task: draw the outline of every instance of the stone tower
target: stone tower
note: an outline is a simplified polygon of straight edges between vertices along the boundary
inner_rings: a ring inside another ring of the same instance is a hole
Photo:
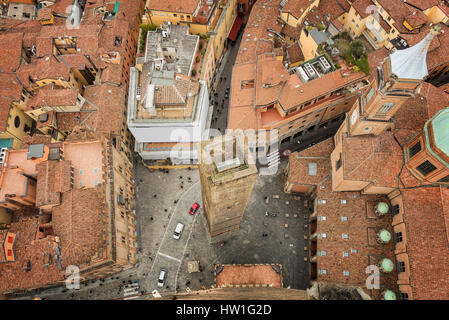
[[[253,160],[247,149],[247,141],[243,134],[233,136],[229,135],[221,136],[211,140],[201,142],[199,147],[200,157],[200,161],[199,168],[203,202],[203,206],[211,237],[214,237],[238,230],[243,215],[257,176],[257,169]]]
[[[439,27],[435,27],[432,31],[415,46],[402,50],[398,50],[386,58],[381,65],[377,66],[377,73],[373,82],[364,95],[362,95],[349,113],[349,134],[354,136],[368,134],[378,135],[388,129],[392,128],[394,123],[392,119],[394,115],[408,99],[416,96],[419,92],[423,80],[428,74],[426,59],[428,50],[433,39],[438,33]]]

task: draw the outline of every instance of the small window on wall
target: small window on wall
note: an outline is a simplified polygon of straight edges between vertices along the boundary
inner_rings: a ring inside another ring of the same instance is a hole
[[[397,266],[398,272],[405,272],[406,269],[405,262],[401,261],[398,261]]]
[[[14,120],[14,124],[16,128],[19,128],[21,123],[20,118],[19,116],[16,116]]]
[[[417,153],[421,151],[421,144],[419,140],[416,144],[409,148],[409,157],[411,158],[417,154]]]
[[[403,239],[402,232],[396,232],[394,235],[394,239],[395,243],[399,243],[402,242]]]
[[[394,205],[392,209],[392,215],[394,216],[400,213],[400,206],[398,205]]]
[[[340,152],[339,159],[336,161],[335,166],[337,172],[340,168],[341,168],[342,164],[341,154]]]
[[[400,292],[399,295],[399,299],[402,300],[409,300],[409,298],[408,293],[402,292]]]
[[[393,103],[386,103],[379,109],[378,113],[381,114],[386,114],[393,108],[395,104]]]
[[[425,161],[425,162],[418,166],[417,169],[423,176],[426,176],[435,170],[436,170],[436,167],[429,161]]]
[[[438,182],[443,183],[448,183],[449,181],[449,175],[447,175],[447,176],[439,180],[438,181]]]
[[[367,102],[369,102],[373,96],[374,94],[374,87],[372,87],[368,93],[366,99]]]

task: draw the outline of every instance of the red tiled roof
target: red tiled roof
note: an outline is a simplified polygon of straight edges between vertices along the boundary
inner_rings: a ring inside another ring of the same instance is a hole
[[[424,11],[435,6],[436,6],[440,5],[441,1],[439,0],[407,0],[406,3],[414,6],[419,8],[423,11]]]
[[[176,12],[183,13],[189,13],[193,14],[193,13],[200,2],[200,0],[185,0],[181,1],[177,0],[147,0],[146,7],[151,10],[162,11]]]
[[[24,289],[36,287],[41,287],[48,283],[62,280],[65,272],[58,269],[53,257],[53,263],[46,266],[44,265],[49,262],[49,253],[54,257],[56,244],[51,238],[46,238],[39,240],[35,240],[38,232],[38,218],[28,218],[17,222],[13,222],[9,231],[17,234],[16,241],[14,247],[16,262],[0,264],[0,292],[5,292],[20,289]],[[32,267],[30,271],[23,270],[29,260]]]
[[[64,161],[48,160],[37,165],[36,168],[38,173],[37,177],[36,200],[36,206],[38,207],[49,204],[60,204],[60,194],[71,189],[70,178],[70,169],[71,165],[70,161]]]
[[[8,121],[8,117],[12,102],[19,101],[22,91],[22,87],[16,77],[11,73],[0,73],[0,132],[6,131],[6,125]]]
[[[43,107],[44,106],[54,107],[61,106],[71,106],[75,105],[77,100],[78,94],[78,89],[73,88],[69,89],[53,89],[45,87],[37,90],[34,96],[29,99],[27,103],[27,109],[29,110]]]
[[[54,56],[49,56],[31,60],[33,61],[29,64],[22,64],[19,69],[17,73],[18,77],[26,88],[32,87],[31,77],[34,81],[46,79],[57,79],[61,78],[69,81],[70,69],[67,65],[62,62],[58,61]]]
[[[98,107],[98,111],[94,112],[85,122],[89,127],[98,131],[120,135],[123,122],[124,102],[124,88],[106,84],[101,85],[96,85],[87,87],[84,96],[90,102],[94,104]],[[79,120],[82,121],[86,115]],[[93,109],[91,105],[88,109]]]
[[[3,34],[0,34],[0,44],[1,42],[0,51],[0,66],[1,72],[14,72],[19,68],[21,59],[22,43],[23,33],[7,33]]]
[[[223,269],[215,278],[217,287],[224,287],[244,285],[264,285],[274,287],[282,287],[282,282],[281,275],[274,270],[271,265],[223,265]]]
[[[352,6],[355,10],[362,18],[366,18],[367,17],[372,13],[370,9],[369,11],[368,8],[374,5],[372,0],[355,0],[352,4]]]
[[[417,27],[424,23],[430,24],[429,18],[421,11],[408,5],[401,1],[382,0],[378,0],[378,2],[384,9],[394,20],[394,26],[401,34],[404,33],[406,34],[411,32],[403,25],[404,21],[406,21],[413,27]]]
[[[37,19],[40,20],[50,20],[52,16],[52,9],[48,7],[44,8],[40,8],[42,9],[38,10],[38,15]]]
[[[282,12],[287,12],[294,16],[295,18],[299,19],[305,10],[309,7],[310,1],[308,0],[289,0],[285,6]]]
[[[90,188],[86,189],[77,189],[71,190],[62,194],[61,205],[56,207],[52,211],[52,222],[55,233],[60,238],[61,246],[61,253],[63,260],[63,265],[66,266],[71,264],[80,266],[90,262],[96,253],[104,246],[103,233],[105,228],[103,219],[104,215],[104,194],[102,197],[100,191],[104,185],[100,185],[94,189]]]
[[[290,154],[289,159],[289,166],[288,181],[294,184],[301,183],[299,184],[315,185],[321,182],[324,178],[328,177],[331,171],[330,155],[334,148],[333,139],[329,138],[303,151]],[[309,174],[309,163],[315,163],[317,166],[317,174],[314,176]]]
[[[399,187],[399,182],[398,178],[405,180],[411,185],[415,185],[419,182],[409,175],[407,170],[401,170],[402,166],[403,152],[401,148],[395,140],[395,137],[402,145],[415,133],[423,129],[425,122],[436,113],[440,110],[449,107],[444,93],[430,84],[424,82],[421,90],[421,94],[414,98],[410,98],[398,111],[395,116],[395,131],[385,132],[379,136],[363,135],[365,136],[343,136],[343,147],[352,152],[345,152],[343,162],[345,179],[370,182],[374,185],[378,186],[395,188]],[[398,176],[401,171],[401,177]]]
[[[280,33],[289,37],[293,40],[300,40],[301,30],[300,28],[293,27],[288,24],[285,24],[282,28]]]
[[[449,245],[448,241],[449,213],[449,191],[441,187],[435,187],[431,188],[407,189],[402,190],[404,205],[404,221],[406,226],[407,248],[410,266],[410,282],[413,292],[413,298],[417,300],[435,299],[444,300],[449,299]]]
[[[29,145],[34,144],[47,144],[51,143],[51,136],[37,133],[33,135],[32,136],[28,134],[26,135],[22,138],[22,142],[21,149],[24,149],[29,147]]]
[[[264,53],[273,51],[274,44],[269,35],[271,33],[273,37],[277,37],[266,29],[272,29],[279,33],[281,32],[282,26],[277,19],[280,0],[275,0],[267,3],[260,1],[255,2],[253,6],[244,31],[235,64],[245,63],[249,61],[255,61],[257,56]]]
[[[286,52],[287,50],[287,56],[290,63],[294,63],[301,62],[305,60],[302,50],[299,44],[299,42],[297,42],[287,47]]]

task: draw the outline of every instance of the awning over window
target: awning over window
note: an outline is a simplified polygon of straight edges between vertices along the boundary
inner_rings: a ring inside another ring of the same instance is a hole
[[[232,27],[228,37],[231,41],[235,41],[237,34],[240,29],[242,25],[242,19],[238,16],[237,16],[234,22],[233,27]]]

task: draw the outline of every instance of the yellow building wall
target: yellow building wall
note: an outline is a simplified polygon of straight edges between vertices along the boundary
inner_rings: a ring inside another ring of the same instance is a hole
[[[299,19],[297,19],[289,13],[287,13],[283,12],[282,14],[281,12],[281,19],[286,23],[293,27],[296,27],[299,23]]]
[[[374,28],[378,30],[380,26],[379,22],[374,19],[373,14],[363,19],[355,10],[352,6],[348,13],[339,17],[340,23],[341,21],[354,39],[362,35],[362,32],[366,30],[372,37],[373,41],[375,37],[366,27],[366,22],[369,21],[374,24]],[[379,41],[377,38],[377,44],[381,47],[385,46],[386,48],[390,49],[394,46],[389,41],[395,38],[399,35],[398,29],[391,26],[394,22],[393,18],[379,5],[377,5],[379,13],[385,21],[388,21],[388,18],[390,18],[389,22],[391,28],[390,32],[386,32],[382,27],[381,35],[384,37],[383,41]]]
[[[13,149],[20,149],[23,136],[27,134],[24,130],[26,124],[30,129],[32,126],[33,120],[28,116],[19,108],[17,106],[11,105],[9,112],[7,124],[5,132],[0,133],[0,139],[10,139],[10,138],[14,139],[13,145]],[[20,123],[18,127],[15,126],[15,119],[17,116],[20,120]]]
[[[311,35],[307,36],[305,31],[303,30],[302,29],[299,41],[304,55],[305,61],[312,59],[317,55],[317,52],[318,46],[312,37]]]
[[[191,14],[176,12],[159,11],[153,10],[148,10],[147,14],[146,12],[145,19],[141,22],[150,24],[152,23],[158,26],[160,26],[165,22],[170,22],[174,24],[178,24],[182,21],[187,21],[191,22],[192,20],[192,16]]]
[[[227,5],[224,7],[218,22],[215,28],[214,42],[215,54],[216,60],[220,57],[223,52],[225,42],[230,31],[237,15],[237,0],[229,0]]]
[[[199,35],[207,35],[209,28],[207,25],[195,24],[190,24],[189,27],[189,32],[190,34]]]
[[[192,15],[178,12],[167,12],[152,10],[148,10],[143,21],[145,23],[152,23],[160,27],[165,22],[170,22],[174,24],[189,25],[189,34],[201,35],[205,36],[209,34],[213,43],[215,58],[218,59],[222,54],[225,42],[237,14],[237,0],[229,0],[227,4],[222,9],[221,16],[212,18],[211,21],[213,25],[213,19],[219,19],[213,31],[209,25],[205,25],[193,23],[186,23],[192,21]],[[185,17],[183,20],[181,16]],[[188,15],[191,18],[187,18]],[[180,22],[182,21],[188,21],[186,22]]]
[[[89,82],[87,82],[79,71],[75,69],[72,69],[71,74],[70,72],[69,80],[67,81],[63,79],[54,79],[48,78],[37,80],[35,83],[35,87],[30,88],[30,90],[34,90],[38,88],[46,86],[52,84],[62,87],[67,88],[76,88],[83,94],[84,90],[83,86],[87,86]]]
[[[280,16],[283,21],[293,27],[297,27],[298,25],[302,23],[305,17],[309,12],[311,10],[319,5],[320,0],[313,0],[315,1],[311,2],[307,8],[305,8],[300,17],[295,17],[287,12],[282,12]]]
[[[213,41],[209,40],[206,46],[206,50],[203,63],[202,70],[200,77],[200,79],[205,81],[208,88],[209,87],[210,87],[215,68],[215,58],[213,45]]]
[[[449,18],[438,6],[434,6],[434,7],[428,9],[424,11],[424,12],[429,19],[430,19],[432,23],[436,24],[439,23],[447,23],[449,22]]]
[[[304,61],[300,61],[290,64],[289,67],[290,68],[298,66],[304,62],[305,61],[307,60],[302,60]]]

